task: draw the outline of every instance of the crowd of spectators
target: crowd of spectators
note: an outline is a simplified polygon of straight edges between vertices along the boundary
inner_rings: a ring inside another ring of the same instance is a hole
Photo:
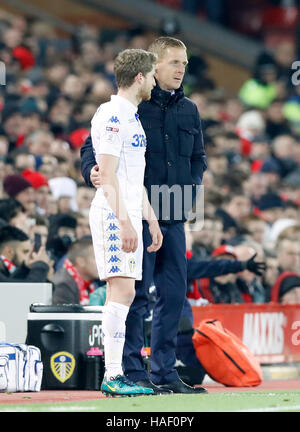
[[[80,148],[89,134],[91,118],[99,105],[108,100],[116,90],[113,72],[113,60],[120,50],[130,47],[147,49],[156,34],[138,29],[127,31],[104,31],[90,25],[79,26],[77,32],[71,36],[63,36],[52,26],[44,22],[16,16],[0,10],[0,60],[6,66],[6,85],[0,85],[0,263],[1,281],[14,280],[48,280],[54,284],[53,302],[77,302],[88,304],[90,296],[104,286],[98,279],[92,252],[88,215],[95,190],[84,183],[80,170]],[[217,87],[211,78],[204,59],[191,53],[184,83],[186,95],[194,101],[200,113],[208,162],[208,168],[203,177],[205,210],[204,222],[186,223],[188,259],[196,259],[204,263],[221,259],[249,262],[256,253],[256,260],[267,263],[267,270],[259,275],[249,267],[243,267],[240,272],[226,270],[214,277],[197,276],[195,272],[189,282],[188,298],[197,305],[204,301],[237,303],[279,301],[300,302],[296,294],[299,290],[300,258],[300,137],[300,86],[293,86],[291,79],[291,64],[296,58],[293,43],[281,43],[275,53],[264,52],[258,58],[251,78],[242,85],[238,95]],[[68,279],[79,289],[68,297],[64,285]],[[101,290],[101,302],[106,297]]]

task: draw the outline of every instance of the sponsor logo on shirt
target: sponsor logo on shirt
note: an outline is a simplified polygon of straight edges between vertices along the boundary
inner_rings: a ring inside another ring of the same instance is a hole
[[[107,125],[106,130],[106,131],[115,132],[113,133],[118,133],[119,132],[119,128],[109,127]]]

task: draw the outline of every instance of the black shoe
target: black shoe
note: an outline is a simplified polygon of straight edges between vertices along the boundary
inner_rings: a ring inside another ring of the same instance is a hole
[[[204,394],[208,393],[206,389],[202,387],[192,387],[186,384],[182,381],[181,380],[177,380],[167,384],[160,385],[159,387],[165,389],[171,390],[173,393],[190,394]]]
[[[157,386],[154,384],[149,380],[141,380],[134,383],[142,387],[154,389],[153,390],[155,395],[156,394],[161,394],[159,395],[166,394],[171,394],[174,392],[170,389],[165,388],[167,389],[162,388],[159,386]]]

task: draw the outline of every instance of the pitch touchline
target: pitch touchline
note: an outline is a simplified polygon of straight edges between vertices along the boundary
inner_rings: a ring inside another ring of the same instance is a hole
[[[241,410],[236,410],[232,412],[266,412],[283,411],[296,410],[300,410],[300,405],[294,405],[292,406],[274,407],[270,407],[253,409]]]

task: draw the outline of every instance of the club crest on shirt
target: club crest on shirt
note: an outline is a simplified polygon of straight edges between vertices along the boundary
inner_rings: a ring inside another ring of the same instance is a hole
[[[128,262],[130,271],[132,273],[134,271],[136,263],[134,259],[130,259]]]

